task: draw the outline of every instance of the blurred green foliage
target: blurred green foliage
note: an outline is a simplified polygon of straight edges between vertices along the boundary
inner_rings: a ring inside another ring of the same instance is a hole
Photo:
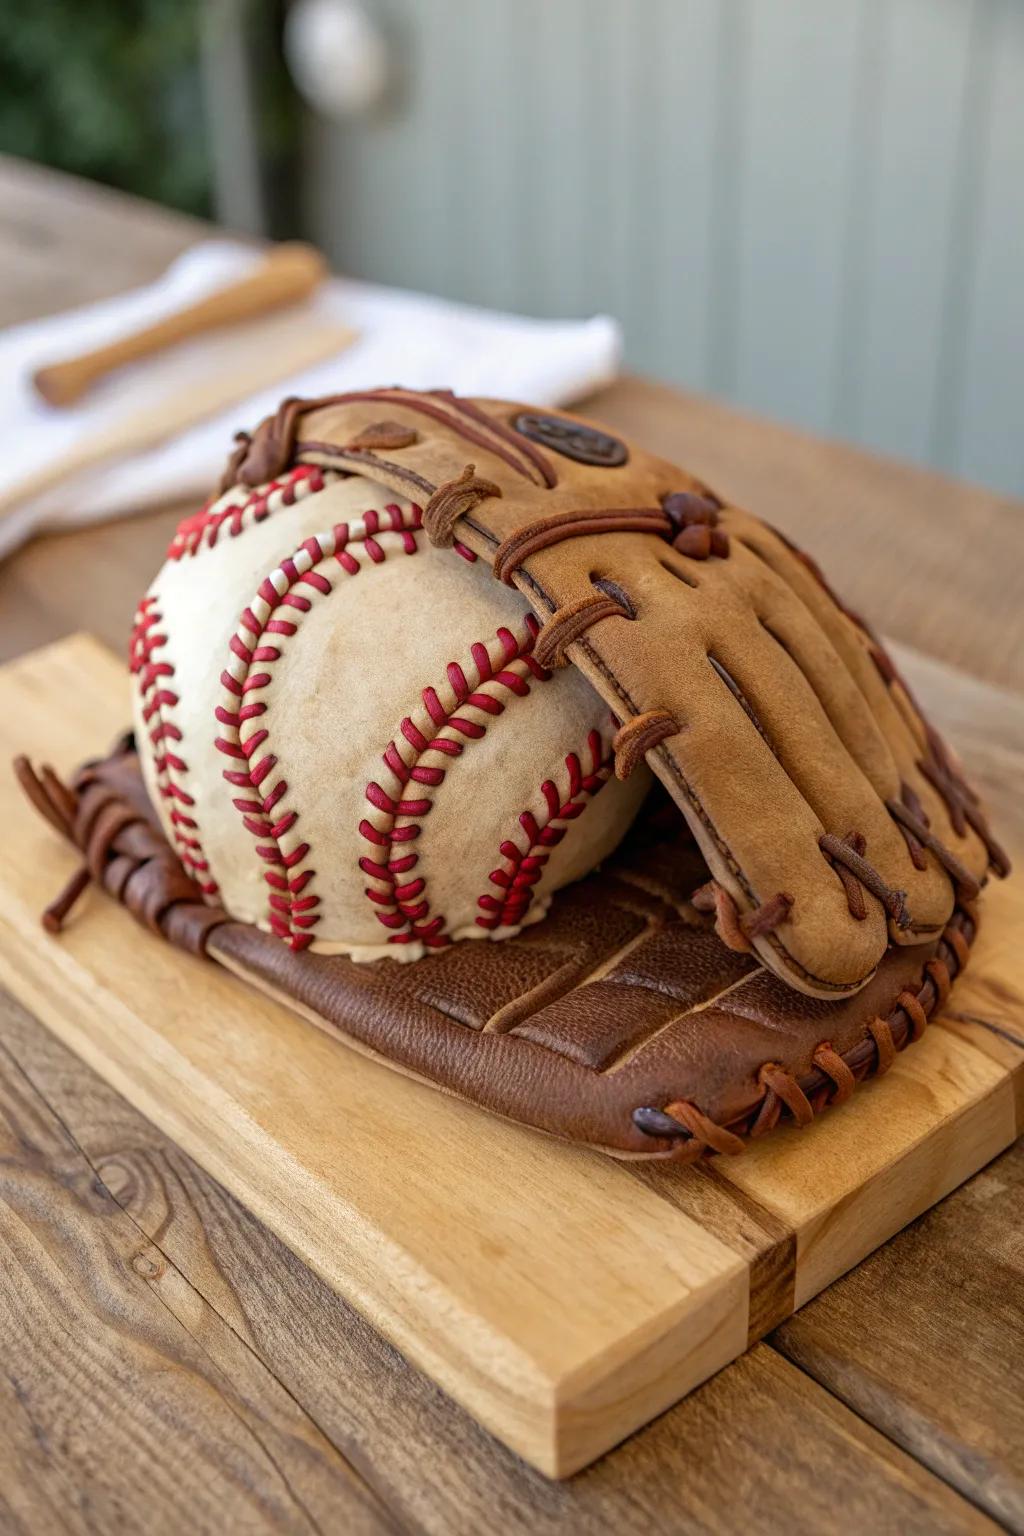
[[[46,163],[203,215],[210,212],[211,172],[205,142],[199,38],[200,0],[19,0],[0,8],[0,150]]]

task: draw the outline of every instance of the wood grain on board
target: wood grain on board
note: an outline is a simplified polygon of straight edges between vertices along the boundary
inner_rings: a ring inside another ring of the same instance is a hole
[[[167,1528],[220,1532],[227,1506],[240,1528],[258,1518],[282,1532],[315,1532],[326,1519],[344,1518],[346,1532],[381,1533],[395,1529],[383,1506],[305,1412],[113,1197],[60,1119],[0,1044],[0,1424],[0,1527],[6,1530],[98,1531],[148,1527],[155,1500]],[[119,1469],[141,1443],[150,1450],[146,1482],[128,1482]]]
[[[1024,1207],[1024,1143],[1019,1143],[784,1325],[774,1341],[787,1356],[895,1442],[1011,1530],[1024,1530],[1024,1397],[1021,1392],[1020,1362],[1024,1353],[1024,1242],[1019,1215]]]
[[[20,1007],[0,994],[0,1135],[8,1135],[10,1105],[32,1099],[34,1115],[17,1114],[18,1153],[1,1165],[5,1179],[35,1169],[36,1231],[44,1227],[50,1261],[68,1280],[81,1273],[82,1230],[130,1229],[146,1263],[107,1263],[102,1274],[106,1314],[116,1317],[120,1337],[109,1361],[130,1360],[145,1406],[143,1426],[160,1414],[159,1436],[115,1425],[116,1455],[93,1454],[102,1429],[95,1375],[53,1368],[67,1342],[63,1288],[36,1292],[30,1320],[0,1299],[0,1340],[18,1335],[19,1380],[48,1384],[45,1393],[11,1402],[6,1443],[0,1435],[0,1519],[20,1533],[95,1532],[97,1510],[105,1531],[206,1532],[304,1530],[302,1508],[323,1531],[372,1529],[376,1511],[359,1490],[359,1474],[401,1528],[439,1536],[474,1536],[497,1525],[510,1536],[589,1536],[641,1529],[653,1536],[728,1536],[745,1528],[817,1536],[824,1530],[993,1533],[997,1528],[936,1477],[765,1344],[758,1347],[571,1481],[549,1482],[478,1426],[204,1170]],[[185,1371],[152,1349],[151,1297],[169,1271],[190,1302],[184,1323],[218,1361],[195,1373],[207,1396],[196,1403]],[[261,1412],[248,1420],[279,1466],[251,1440],[243,1499],[223,1499],[243,1455],[229,1425],[227,1470],[208,1466],[207,1449],[222,1434],[221,1401],[252,1407],[253,1385],[262,1389]],[[54,1126],[54,1154],[40,1159],[39,1120]],[[58,1422],[86,1425],[89,1437],[56,1434]],[[958,1239],[970,1256],[972,1211],[968,1208]],[[11,1245],[17,1271],[24,1267],[20,1231]],[[168,1487],[167,1463],[191,1474]],[[331,1462],[310,1425],[339,1453]],[[169,1416],[168,1402],[187,1411],[181,1424]],[[110,1340],[106,1316],[89,1324]]]
[[[346,1049],[217,968],[139,933],[127,912],[92,892],[57,943],[35,921],[39,903],[66,878],[75,854],[20,806],[13,781],[0,785],[0,818],[11,829],[0,887],[0,977],[50,1028],[242,1200],[411,1359],[509,1445],[549,1474],[564,1475],[588,1463],[738,1355],[748,1343],[1001,1151],[1016,1134],[1013,1082],[1024,1059],[1001,1060],[963,1034],[936,1027],[887,1076],[806,1133],[785,1130],[707,1174],[679,1168],[646,1173],[491,1118]],[[93,641],[79,637],[22,658],[0,674],[0,727],[7,752],[22,749],[64,771],[116,734],[126,715],[124,667]],[[1016,920],[1012,885],[990,897],[989,927]],[[552,1308],[552,1298],[572,1294],[572,1309]]]

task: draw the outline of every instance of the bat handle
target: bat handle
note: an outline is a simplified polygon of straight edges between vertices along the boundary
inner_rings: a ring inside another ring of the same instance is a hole
[[[98,379],[125,365],[153,355],[181,341],[227,325],[242,322],[307,298],[326,276],[326,262],[315,248],[300,242],[288,242],[272,248],[255,271],[160,320],[93,351],[43,367],[32,375],[36,391],[52,406],[73,405]]]

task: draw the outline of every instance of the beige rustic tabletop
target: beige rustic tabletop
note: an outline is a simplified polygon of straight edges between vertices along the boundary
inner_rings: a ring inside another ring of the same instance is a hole
[[[920,1532],[1024,1530],[1024,1409],[1019,1388],[1024,1351],[1024,1151],[1019,1143],[677,1407],[568,1484],[551,1484],[519,1462],[425,1380],[240,1205],[10,999],[0,993],[0,1530],[22,1532],[389,1531],[470,1532]],[[1024,733],[1024,504],[799,434],[630,377],[584,407],[646,446],[677,460],[810,546],[851,603],[900,644],[925,654],[918,667],[995,782],[1020,756]],[[145,282],[208,230],[186,218],[39,169],[0,160],[0,324],[10,324]],[[121,649],[134,607],[184,509],[176,506],[113,525],[37,540],[0,567],[0,660],[82,628]],[[95,1327],[68,1331],[68,1290]]]

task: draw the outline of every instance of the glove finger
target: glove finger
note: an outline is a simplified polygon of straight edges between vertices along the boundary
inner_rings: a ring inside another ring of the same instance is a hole
[[[940,847],[950,853],[949,867],[963,866],[973,878],[981,878],[989,861],[990,849],[956,806],[960,786],[948,785],[942,793],[935,783],[943,779],[942,748],[934,733],[929,731],[893,670],[884,653],[859,622],[841,608],[812,564],[792,550],[775,532],[745,515],[729,511],[730,527],[739,543],[758,557],[790,587],[827,635],[865,699],[895,758],[900,774],[899,800],[924,822]],[[993,862],[999,865],[998,849],[993,852]]]
[[[899,791],[900,767],[891,745],[857,682],[821,624],[787,582],[751,550],[738,541],[732,559],[742,572],[757,620],[782,649],[786,651],[807,682],[849,754],[883,802]]]
[[[872,866],[892,893],[905,892],[905,899],[887,905],[890,936],[898,942],[919,942],[943,929],[953,908],[953,896],[947,873],[931,859],[916,867],[906,840],[887,807],[887,800],[898,794],[899,776],[896,764],[879,737],[869,779],[840,730],[847,705],[856,724],[863,725],[867,707],[825,637],[789,594],[788,601],[774,603],[774,630],[749,613],[744,623],[733,622],[715,645],[714,661],[723,679],[745,699],[787,775],[798,788],[827,833],[847,843]],[[844,888],[852,918],[880,899],[828,863],[821,853],[826,876]],[[828,673],[828,693],[834,716],[825,708],[815,685],[817,671]]]
[[[711,621],[724,628],[750,611],[723,591],[682,629],[672,663],[678,694],[688,700],[685,718],[666,744],[668,753],[651,752],[648,761],[687,810],[687,818],[714,875],[746,914],[764,906],[780,893],[792,898],[792,917],[751,941],[772,968],[792,978],[801,989],[824,997],[854,990],[868,980],[887,946],[887,918],[876,901],[866,903],[862,920],[852,917],[843,883],[820,852],[819,840],[828,830],[747,712],[707,657],[715,639],[704,626]],[[645,572],[637,606],[657,600],[651,575]],[[678,604],[676,591],[661,596]]]

